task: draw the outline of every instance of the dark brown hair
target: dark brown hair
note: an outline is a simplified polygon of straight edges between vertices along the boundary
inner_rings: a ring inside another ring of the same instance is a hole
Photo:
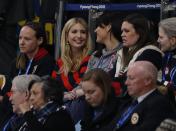
[[[147,45],[154,44],[155,42],[153,38],[150,34],[150,26],[151,28],[149,20],[147,18],[140,14],[134,13],[136,14],[131,14],[127,16],[123,19],[123,23],[125,21],[133,25],[134,28],[137,34],[139,34],[139,38],[137,42],[135,44],[134,48],[130,49],[130,52],[128,47],[123,47],[123,56],[124,56],[123,58],[124,66],[127,66],[135,53],[140,49],[145,46]]]
[[[106,103],[108,99],[109,96],[112,95],[111,79],[110,75],[108,73],[101,69],[97,68],[96,68],[94,69],[93,69],[89,71],[83,76],[82,80],[83,82],[86,81],[91,81],[95,84],[101,89],[104,94],[104,103]]]

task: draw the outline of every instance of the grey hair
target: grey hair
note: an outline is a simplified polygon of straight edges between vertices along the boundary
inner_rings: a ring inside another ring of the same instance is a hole
[[[176,17],[172,17],[170,18],[164,19],[159,22],[159,27],[161,27],[169,38],[175,36],[176,36]]]
[[[34,75],[30,74],[32,75],[19,75],[14,78],[12,82],[12,85],[16,86],[16,89],[21,92],[23,92],[28,91],[28,87],[30,82],[33,80],[39,80],[42,78],[38,77],[40,76]]]

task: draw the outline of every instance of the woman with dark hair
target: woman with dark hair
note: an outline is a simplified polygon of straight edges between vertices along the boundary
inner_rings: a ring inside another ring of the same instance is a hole
[[[120,55],[122,59],[117,61],[116,66],[116,71],[115,75],[116,79],[122,83],[123,84],[126,77],[125,73],[126,74],[129,64],[135,61],[146,60],[152,62],[157,68],[159,70],[161,69],[162,61],[162,56],[163,54],[158,47],[155,46],[155,41],[151,35],[150,33],[151,29],[151,25],[148,19],[143,16],[144,15],[138,14],[131,14],[127,16],[123,19],[123,20],[121,28],[122,33],[121,35],[123,44],[123,48],[119,55]]]
[[[19,130],[26,131],[28,130],[33,131],[74,131],[74,125],[70,115],[69,114],[62,106],[63,102],[63,89],[57,81],[49,77],[44,77],[46,78],[41,78],[41,80],[36,80],[31,82],[29,86],[30,96],[29,100],[30,100],[31,107],[27,106],[25,105],[27,104],[22,104],[20,105],[20,109],[23,115],[23,117],[25,121],[19,129]],[[32,111],[31,109],[32,106]]]
[[[108,72],[114,67],[117,57],[116,54],[122,47],[121,40],[121,35],[120,37],[121,31],[121,19],[119,14],[115,13],[106,13],[106,12],[104,13],[98,17],[97,22],[97,26],[95,30],[96,36],[96,42],[101,45],[103,45],[103,49],[99,48],[94,52],[89,61],[88,66],[89,69],[98,68],[100,68]],[[96,45],[98,46],[100,45]]]
[[[103,70],[101,69],[96,68],[89,71],[85,74],[82,80],[81,85],[85,95],[85,99],[87,103],[87,105],[84,117],[80,122],[82,131],[112,131],[115,125],[115,119],[118,108],[118,102],[117,102],[113,88],[111,86],[111,78],[109,74]]]
[[[162,59],[162,54],[160,50],[155,46],[156,44],[155,40],[153,38],[150,33],[150,24],[149,20],[142,15],[140,14],[131,14],[124,18],[122,24],[121,28],[122,32],[121,36],[122,38],[123,43],[122,60],[123,62],[119,64],[122,64],[122,70],[117,70],[116,71],[116,76],[118,76],[119,71],[121,71],[123,70],[126,71],[128,66],[130,62],[138,60],[147,59],[152,61],[159,70],[161,67],[161,63],[159,63]]]
[[[112,69],[115,68],[116,62],[119,58],[120,59],[118,54],[121,52],[122,47],[121,38],[120,33],[121,35],[121,29],[122,17],[117,13],[113,13],[105,12],[99,16],[97,20],[97,26],[95,30],[96,36],[96,42],[99,44],[96,46],[100,46],[92,55],[89,61],[88,65],[88,69],[100,68],[104,70],[113,76],[113,74],[116,72]],[[113,84],[112,84],[115,90],[117,96],[118,95],[121,93],[121,90],[118,82],[113,81]],[[103,46],[103,48],[99,48],[102,46]]]

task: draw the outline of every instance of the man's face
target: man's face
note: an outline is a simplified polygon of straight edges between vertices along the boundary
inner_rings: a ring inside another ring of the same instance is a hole
[[[145,79],[146,81],[145,76],[145,74],[144,74],[139,70],[135,67],[132,67],[128,69],[127,75],[127,79],[125,83],[127,86],[127,90],[129,95],[134,97],[138,97],[138,96],[142,95],[142,94],[144,90],[145,84]]]
[[[13,108],[13,112],[19,114],[21,113],[19,109],[19,105],[25,102],[28,94],[26,93],[28,92],[23,92],[18,90],[16,86],[12,84],[11,93],[12,91],[12,93],[9,100],[10,100],[11,103]]]

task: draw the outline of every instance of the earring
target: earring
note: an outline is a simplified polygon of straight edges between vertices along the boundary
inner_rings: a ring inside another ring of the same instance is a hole
[[[66,45],[69,45],[69,42],[67,42]]]

